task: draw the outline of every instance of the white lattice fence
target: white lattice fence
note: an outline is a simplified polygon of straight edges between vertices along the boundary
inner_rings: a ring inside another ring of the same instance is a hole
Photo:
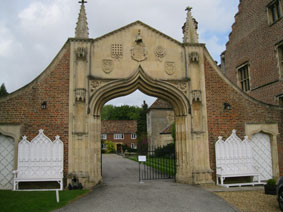
[[[14,168],[14,142],[12,138],[1,135],[0,136],[0,189],[12,189],[13,185],[13,176],[12,172]]]
[[[225,178],[230,177],[240,177],[249,176],[257,178],[257,183],[247,183],[228,185],[226,186],[231,186],[249,184],[253,185],[256,184],[261,184],[260,179],[260,167],[256,165],[254,161],[252,147],[247,135],[243,141],[236,135],[236,130],[233,130],[231,136],[224,141],[220,135],[219,140],[215,143],[216,159],[216,169],[217,183],[219,183],[218,180],[219,178],[221,180],[221,184],[224,185]]]
[[[43,130],[39,130],[39,133],[30,143],[25,135],[18,145],[18,168],[15,173],[16,175],[14,182],[14,189],[17,189],[18,182],[37,181],[58,181],[62,190],[63,166],[63,143],[58,135],[53,143],[43,132]]]
[[[269,135],[262,133],[258,133],[254,135],[253,135],[251,139],[251,147],[252,145],[254,163],[259,167],[260,167],[260,175],[262,180],[267,180],[272,178],[272,163],[271,148],[270,139]]]

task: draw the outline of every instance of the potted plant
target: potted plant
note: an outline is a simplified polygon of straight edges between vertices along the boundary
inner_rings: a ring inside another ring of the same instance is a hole
[[[276,180],[274,179],[269,179],[265,185],[264,186],[265,194],[276,195]]]

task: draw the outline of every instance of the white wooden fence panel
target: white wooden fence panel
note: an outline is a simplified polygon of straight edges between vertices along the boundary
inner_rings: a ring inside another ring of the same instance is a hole
[[[257,177],[257,184],[261,184],[260,179],[259,170],[254,162],[253,157],[253,153],[251,143],[246,135],[243,141],[236,135],[236,130],[233,130],[231,135],[224,141],[221,135],[215,145],[216,157],[216,166],[217,184],[218,182],[218,177],[221,181],[221,184],[224,185],[223,182],[226,177],[233,177],[248,176]],[[256,183],[252,183],[253,185]]]
[[[39,133],[30,143],[25,135],[19,143],[18,148],[18,168],[16,172],[15,185],[16,188],[18,182],[25,181],[38,181],[46,179],[46,181],[50,181],[48,179],[58,180],[58,181],[62,190],[63,166],[63,160],[64,162],[63,153],[63,143],[58,135],[53,143],[43,132],[43,130],[39,130]]]
[[[12,172],[14,168],[14,140],[11,138],[6,136],[0,135],[0,189],[12,189],[13,185],[13,176]]]
[[[272,171],[272,163],[271,148],[270,139],[269,135],[262,133],[258,133],[254,135],[253,135],[251,139],[251,141],[254,159],[254,163],[259,167],[260,167],[260,175],[262,180],[266,180],[271,179],[273,174]]]

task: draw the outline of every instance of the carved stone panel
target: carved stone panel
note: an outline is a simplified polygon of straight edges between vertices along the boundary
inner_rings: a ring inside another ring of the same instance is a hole
[[[97,80],[91,80],[90,83],[90,94],[92,95],[95,91],[95,90],[101,86],[101,81]]]
[[[139,62],[143,61],[147,59],[147,54],[148,54],[144,44],[143,41],[141,34],[141,31],[139,30],[137,35],[135,41],[133,48],[131,50],[131,55],[132,59]]]
[[[201,92],[200,90],[194,90],[190,93],[192,93],[192,101],[199,102],[201,102],[202,101]]]
[[[110,74],[113,70],[113,61],[108,59],[104,59],[103,61],[102,59],[102,67],[103,71],[107,74]]]
[[[111,47],[111,57],[115,59],[119,59],[123,57],[123,45],[121,44],[112,44]]]
[[[111,80],[107,81],[105,80],[101,80],[93,79],[89,81],[89,86],[90,86],[89,90],[90,92],[90,96],[92,96],[96,90],[108,83],[112,81]]]
[[[180,90],[186,95],[188,94],[188,82],[184,81],[171,81],[171,82],[174,86]]]
[[[198,52],[191,52],[189,56],[190,62],[193,63],[199,63],[199,56]]]
[[[75,96],[76,102],[85,102],[86,96],[86,90],[84,89],[76,89],[75,92]]]
[[[77,60],[81,60],[86,61],[87,59],[87,48],[83,47],[78,47],[75,51],[76,58]]]
[[[175,65],[175,63],[173,62],[166,62],[165,65],[165,72],[169,75],[173,75],[175,72],[175,68],[176,70]]]
[[[157,60],[161,62],[164,57],[166,56],[166,52],[165,48],[164,48],[161,46],[157,46],[154,53],[155,53],[155,56]]]

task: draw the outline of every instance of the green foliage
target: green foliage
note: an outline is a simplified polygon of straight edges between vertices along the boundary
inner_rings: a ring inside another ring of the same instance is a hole
[[[102,110],[101,115],[101,119],[104,120],[138,120],[140,113],[142,109],[136,106],[123,105],[121,106],[105,105]]]
[[[155,156],[158,157],[162,157],[166,158],[167,157],[172,158],[170,157],[174,156],[175,152],[175,143],[171,143],[165,146],[156,148],[155,151]]]
[[[276,180],[274,179],[271,179],[267,180],[267,186],[270,187],[275,187],[276,185]]]
[[[115,148],[115,144],[111,141],[106,141],[106,153],[115,153],[116,152]]]
[[[124,144],[125,145],[122,145],[123,152],[127,151],[130,152],[137,152],[137,149],[133,149],[130,147]]]
[[[137,121],[137,133],[138,141],[140,142],[144,140],[147,136],[147,126],[146,115],[148,111],[148,106],[144,100],[140,113],[140,115]]]
[[[8,93],[6,89],[5,84],[3,83],[0,88],[0,97],[3,97],[8,95]]]
[[[176,130],[175,123],[173,123],[172,126],[171,131],[171,135],[173,139],[174,144],[176,141]]]
[[[56,201],[56,195],[55,191],[14,191],[0,190],[0,198],[1,212],[40,212],[45,212],[52,211],[56,209],[64,206],[72,200],[88,192],[87,190],[73,190],[69,191],[65,190],[63,191],[59,191],[59,195],[60,201],[58,204]]]

